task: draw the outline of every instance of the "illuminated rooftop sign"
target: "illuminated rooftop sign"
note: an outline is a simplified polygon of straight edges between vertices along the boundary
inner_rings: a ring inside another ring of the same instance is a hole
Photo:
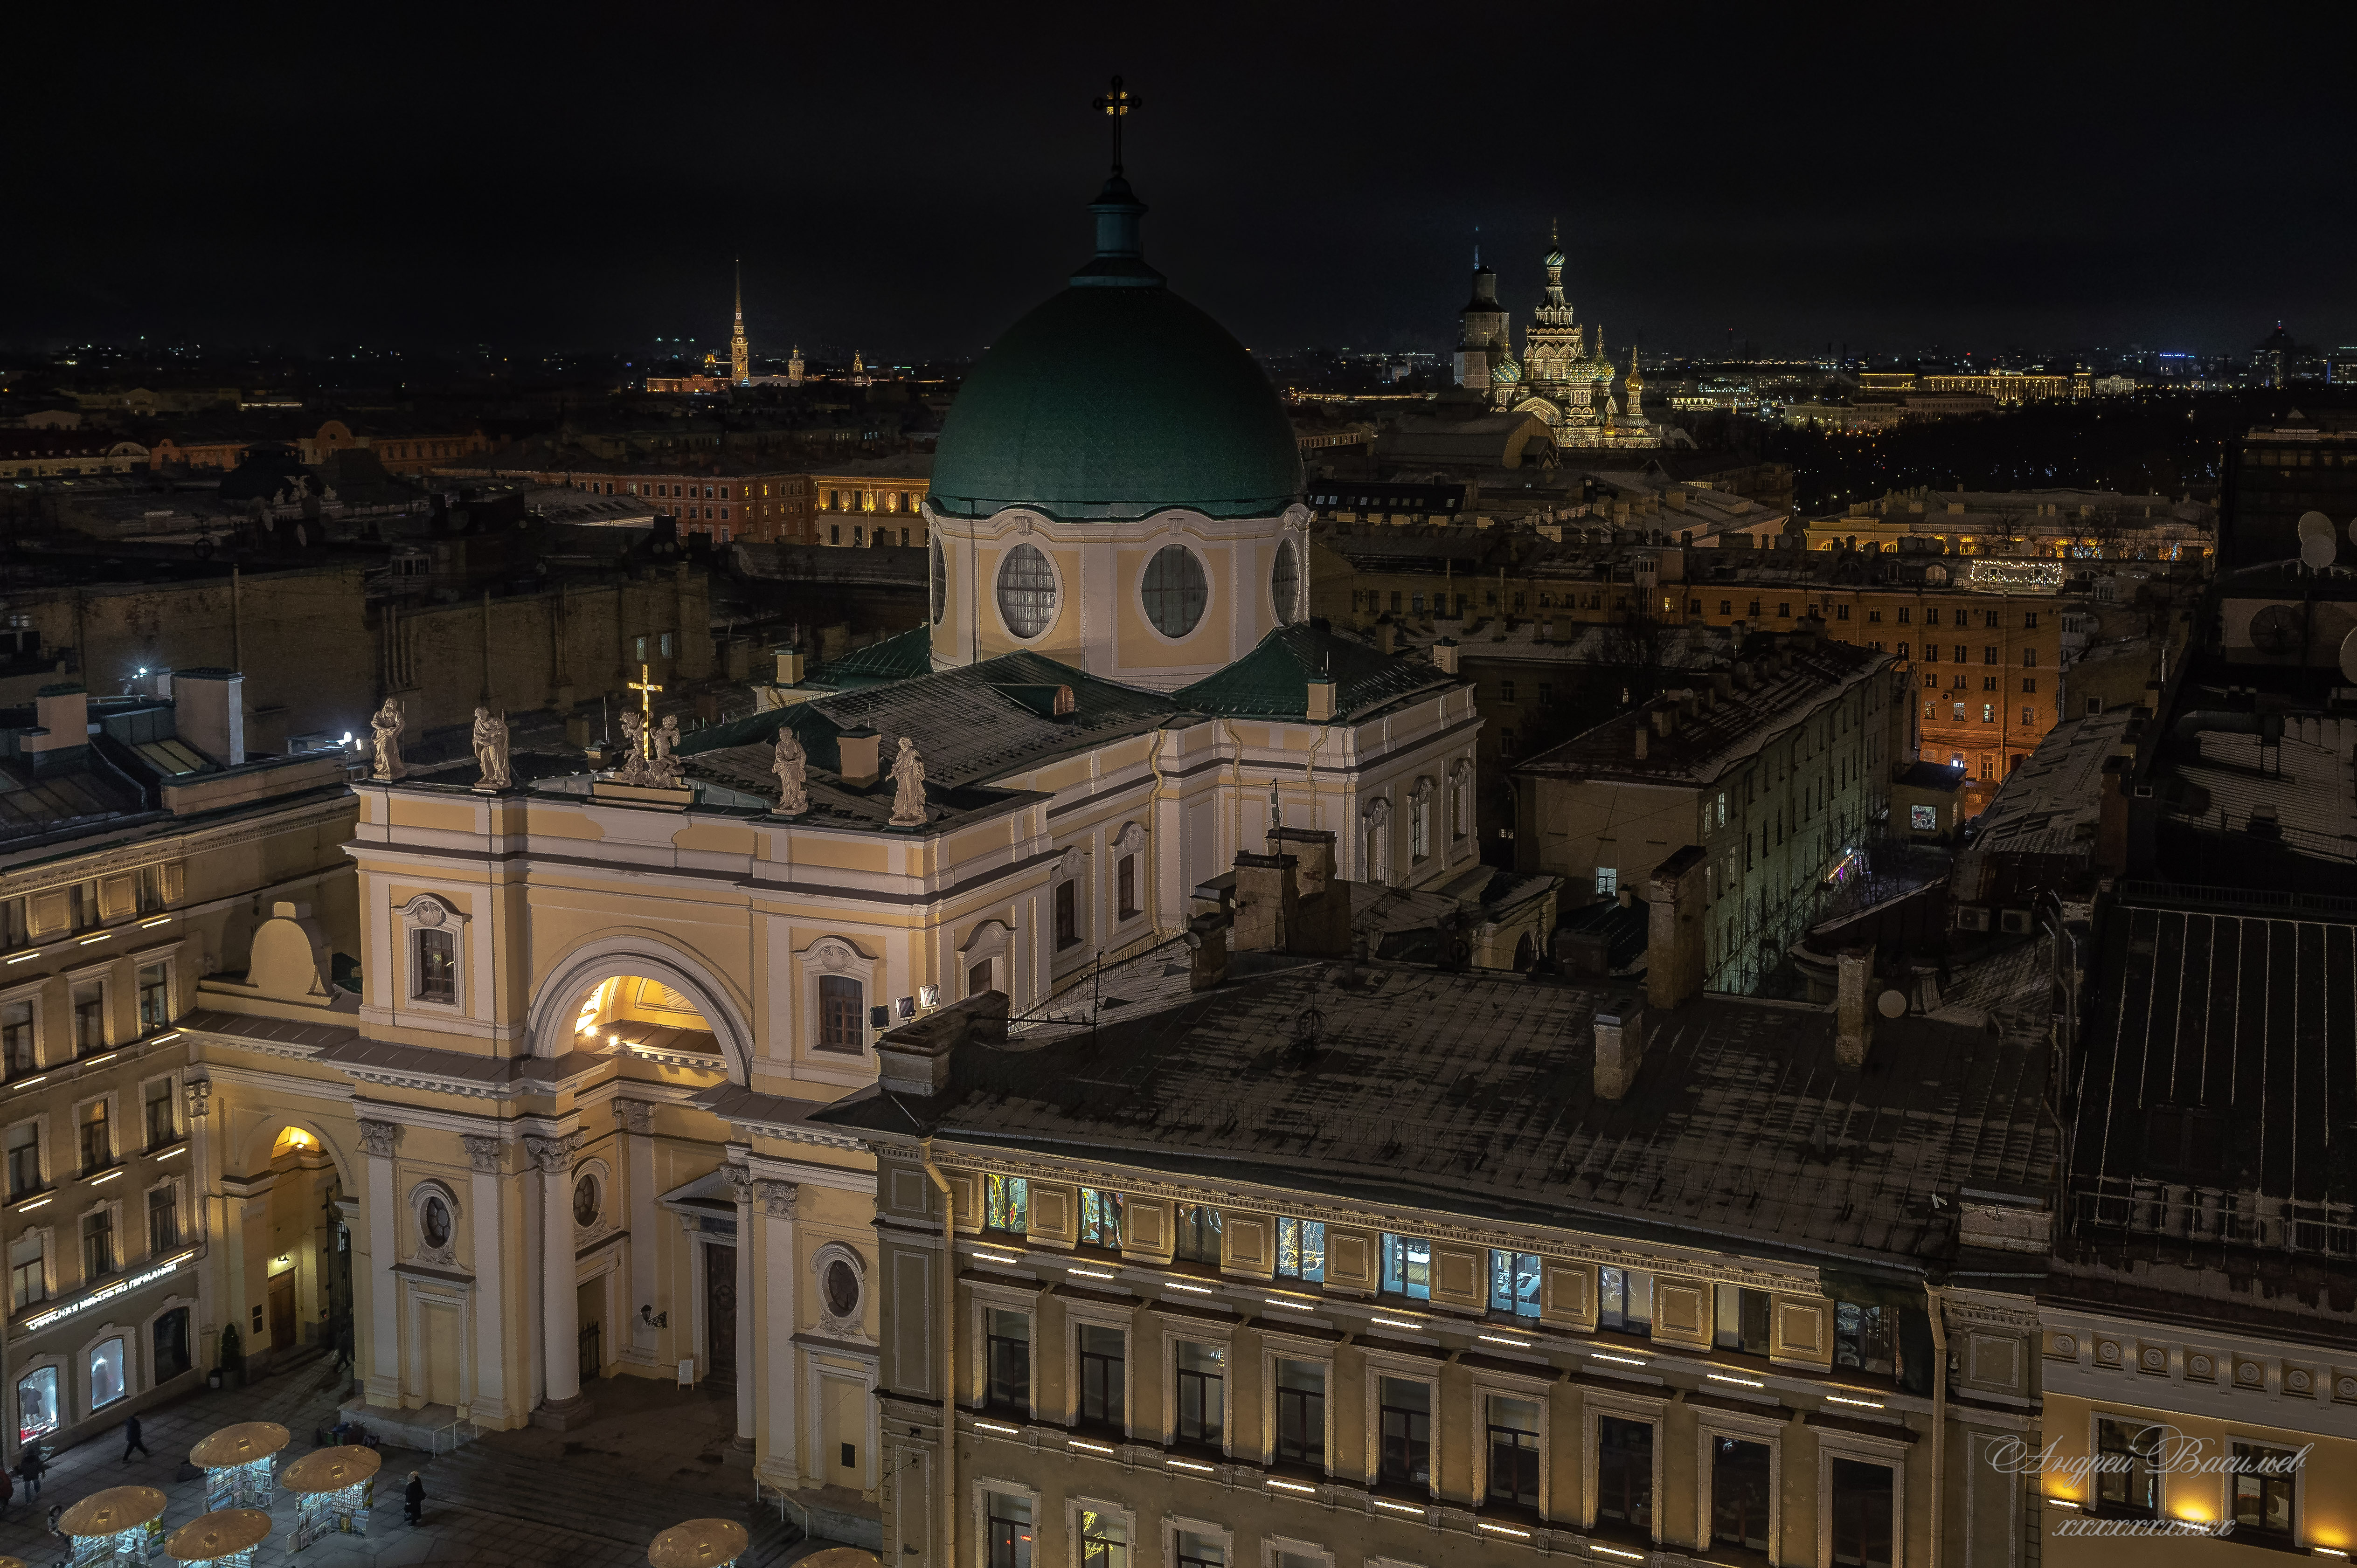
[[[1968,579],[1972,586],[2001,592],[2058,592],[2064,583],[2064,564],[2058,561],[1978,557],[1972,559]]]

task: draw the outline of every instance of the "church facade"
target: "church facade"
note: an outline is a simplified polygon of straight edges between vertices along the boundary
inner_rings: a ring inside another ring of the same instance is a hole
[[[505,788],[468,766],[410,774],[390,759],[357,789],[358,996],[324,983],[301,959],[342,944],[292,908],[264,928],[280,964],[234,985],[207,983],[188,1020],[215,1230],[263,1245],[274,1151],[304,1149],[350,1233],[361,1420],[389,1431],[576,1423],[595,1408],[601,1377],[688,1378],[733,1389],[736,1441],[762,1483],[841,1540],[880,1540],[876,1161],[859,1139],[812,1118],[877,1079],[877,1041],[890,1028],[971,999],[1002,997],[1020,1030],[1071,1006],[1103,963],[1179,944],[1199,895],[1278,827],[1331,840],[1340,876],[1408,889],[1440,884],[1476,865],[1472,780],[1479,719],[1467,682],[1308,618],[1300,470],[1275,393],[1225,329],[1168,294],[1135,242],[1142,206],[1117,176],[1096,203],[1098,253],[1069,288],[1001,338],[949,421],[926,510],[935,564],[930,621],[872,656],[903,662],[879,678],[791,682],[765,712],[686,737],[643,724],[648,750],[620,777],[521,758]],[[222,1314],[242,1322],[248,1304],[231,1281]]]
[[[1558,447],[1645,447],[1663,445],[1664,434],[1641,413],[1642,380],[1632,348],[1625,372],[1624,395],[1615,398],[1612,382],[1622,374],[1606,350],[1601,326],[1580,323],[1564,288],[1566,255],[1553,236],[1542,263],[1546,281],[1518,360],[1512,350],[1511,315],[1497,297],[1497,274],[1476,260],[1471,298],[1461,313],[1456,381],[1497,411],[1533,413],[1547,422]]]

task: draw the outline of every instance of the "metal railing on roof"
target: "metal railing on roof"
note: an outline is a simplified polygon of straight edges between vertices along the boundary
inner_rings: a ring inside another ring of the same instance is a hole
[[[2357,1258],[2357,1205],[2323,1202],[2304,1202],[2143,1178],[2099,1176],[2082,1178],[2073,1184],[2072,1210],[2078,1226],[2097,1230],[2340,1258]]]
[[[2125,900],[2212,908],[2256,909],[2276,912],[2304,912],[2357,917],[2357,897],[2249,887],[2227,887],[2162,881],[2124,880],[2115,885],[2117,895]]]

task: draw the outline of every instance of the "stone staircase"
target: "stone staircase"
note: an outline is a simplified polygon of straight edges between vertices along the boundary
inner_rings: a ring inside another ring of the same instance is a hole
[[[479,1442],[469,1442],[453,1452],[447,1450],[422,1465],[432,1507],[448,1505],[619,1543],[642,1550],[657,1532],[691,1517],[727,1518],[746,1525],[752,1539],[741,1568],[763,1568],[802,1540],[802,1530],[789,1520],[781,1522],[774,1506],[757,1508],[747,1496],[730,1499],[702,1491],[667,1487],[652,1477],[618,1477],[605,1466],[516,1455]]]

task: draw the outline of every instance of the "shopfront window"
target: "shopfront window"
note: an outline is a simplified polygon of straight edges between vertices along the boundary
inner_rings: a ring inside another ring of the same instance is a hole
[[[95,1412],[121,1400],[128,1391],[125,1377],[124,1341],[118,1337],[102,1342],[89,1353],[89,1372],[91,1409]]]

